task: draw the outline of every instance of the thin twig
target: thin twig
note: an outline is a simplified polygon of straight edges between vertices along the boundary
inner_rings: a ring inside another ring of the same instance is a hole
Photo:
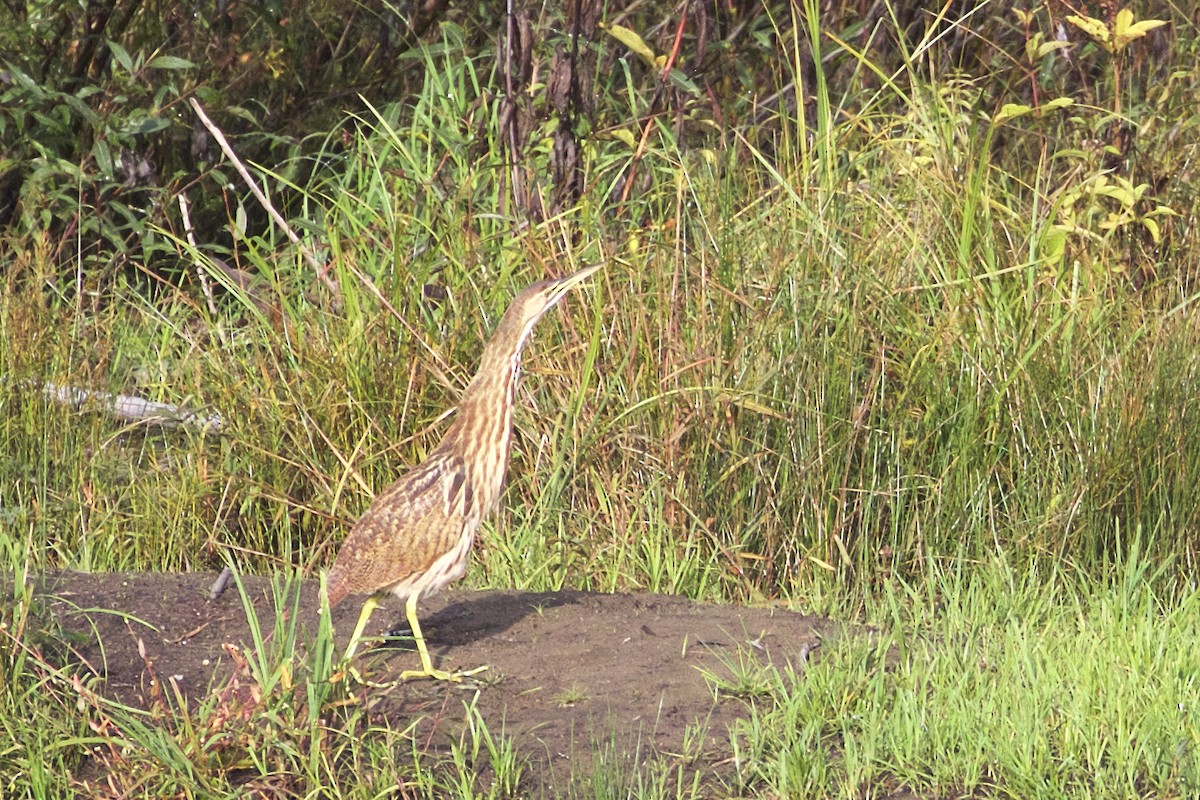
[[[199,251],[190,219],[189,204],[186,194],[182,193],[177,197],[186,238],[193,254],[193,259],[198,279],[212,319],[216,322],[218,338],[225,347],[229,347],[223,327],[220,323],[213,294],[208,280],[207,273],[199,257]]]
[[[340,291],[335,281],[329,276],[325,266],[316,259],[258,186],[229,144],[224,136],[207,115],[198,101],[194,98],[188,100],[201,122],[218,143],[225,155],[230,161],[254,196],[288,238],[298,249],[304,259],[315,271],[318,277],[340,301]]]

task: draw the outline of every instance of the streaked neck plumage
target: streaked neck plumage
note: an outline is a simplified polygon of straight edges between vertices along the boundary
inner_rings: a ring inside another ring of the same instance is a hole
[[[477,492],[472,511],[482,515],[488,514],[499,500],[508,463],[512,434],[512,416],[522,351],[535,325],[545,311],[523,320],[523,302],[520,296],[507,311],[496,331],[485,346],[478,371],[465,391],[458,406],[455,419],[438,449],[449,447],[460,453],[473,453],[464,460],[463,468],[471,472],[469,483]]]

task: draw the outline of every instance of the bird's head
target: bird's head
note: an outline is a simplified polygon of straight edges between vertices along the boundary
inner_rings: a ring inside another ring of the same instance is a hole
[[[514,299],[505,314],[499,327],[519,332],[517,339],[519,343],[518,348],[525,342],[538,320],[571,290],[599,269],[603,264],[596,264],[560,278],[537,282],[523,289]]]

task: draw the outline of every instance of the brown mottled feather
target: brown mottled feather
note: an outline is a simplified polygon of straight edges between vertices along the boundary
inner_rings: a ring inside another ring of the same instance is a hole
[[[483,351],[479,370],[463,394],[455,420],[431,456],[375,498],[342,545],[326,582],[331,607],[350,595],[391,592],[403,600],[414,593],[425,597],[463,575],[478,524],[499,500],[507,465],[512,425],[512,410],[521,351],[538,319],[570,290],[599,267],[591,267],[561,279],[537,283],[518,293]]]
[[[411,582],[432,567],[438,557],[450,550],[462,535],[463,515],[449,510],[446,499],[455,483],[462,484],[464,474],[459,460],[445,454],[422,463],[378,496],[349,533],[327,578],[330,605],[334,606],[348,595],[373,593]]]

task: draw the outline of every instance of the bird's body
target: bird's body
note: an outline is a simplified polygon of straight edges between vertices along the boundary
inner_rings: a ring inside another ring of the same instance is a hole
[[[482,513],[469,513],[462,507],[466,492],[454,487],[465,485],[465,469],[458,458],[435,451],[431,457],[375,498],[370,508],[356,524],[341,549],[327,579],[330,606],[335,606],[349,595],[389,592],[404,600],[413,592],[427,597],[464,574],[466,560],[459,551],[469,552]],[[396,531],[412,531],[409,535],[396,536]]]
[[[331,608],[350,595],[370,594],[345,655],[352,656],[379,594],[389,593],[406,600],[407,615],[422,658],[423,670],[404,673],[403,677],[457,678],[432,667],[416,617],[416,602],[463,576],[479,523],[497,505],[503,485],[512,435],[512,416],[521,352],[535,325],[543,314],[598,267],[591,267],[559,279],[532,284],[517,295],[484,349],[479,369],[460,400],[455,420],[430,456],[377,496],[346,538],[327,577],[328,600]]]

